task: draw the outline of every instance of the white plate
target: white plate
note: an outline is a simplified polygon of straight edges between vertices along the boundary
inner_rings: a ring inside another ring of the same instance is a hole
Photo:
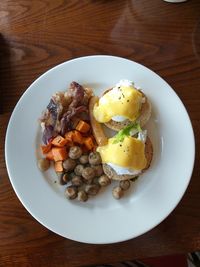
[[[88,243],[112,243],[127,240],[138,236],[148,231],[165,219],[176,206],[182,197],[188,185],[193,169],[195,150],[193,130],[187,113],[182,103],[174,91],[161,77],[142,65],[126,59],[110,56],[89,56],[68,61],[50,70],[37,79],[25,92],[14,109],[8,126],[5,146],[6,162],[9,175],[12,185],[19,199],[32,216],[49,229],[62,236],[77,241]],[[124,198],[120,200],[113,199],[112,192],[113,183],[97,196],[91,199],[86,204],[67,200],[64,196],[64,187],[55,182],[56,176],[52,170],[44,174],[39,171],[36,163],[39,156],[38,148],[41,141],[40,129],[38,125],[38,119],[50,100],[51,95],[57,91],[65,90],[73,80],[93,88],[96,94],[100,94],[105,89],[117,83],[121,79],[133,80],[137,86],[141,87],[152,103],[153,109],[153,115],[147,126],[154,148],[154,156],[150,169],[142,175]]]

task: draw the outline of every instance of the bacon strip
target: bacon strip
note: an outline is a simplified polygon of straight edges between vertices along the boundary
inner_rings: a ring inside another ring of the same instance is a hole
[[[48,114],[48,116],[41,118],[44,123],[44,128],[42,140],[46,145],[52,137],[57,133],[58,134],[64,135],[65,134],[67,130],[71,130],[73,126],[73,119],[77,117],[77,118],[83,116],[88,119],[88,108],[86,105],[87,101],[88,103],[88,98],[85,104],[84,100],[85,96],[85,92],[84,87],[77,83],[78,82],[73,81],[70,85],[70,87],[67,93],[67,96],[71,99],[71,103],[68,105],[67,110],[63,111],[62,112],[63,108],[61,108],[61,103],[56,103],[56,102],[53,97],[51,99],[47,107],[46,114]]]

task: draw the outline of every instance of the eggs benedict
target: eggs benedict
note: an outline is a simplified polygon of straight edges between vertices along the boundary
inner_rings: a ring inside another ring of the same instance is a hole
[[[104,172],[110,179],[119,180],[126,180],[131,179],[139,175],[146,169],[150,166],[153,154],[153,150],[152,145],[150,140],[147,136],[147,131],[141,129],[139,124],[133,123],[122,130],[118,132],[118,134],[113,137],[109,139],[107,144],[103,146],[98,146],[97,150],[100,154],[102,159]]]
[[[93,110],[93,114],[95,118],[98,122],[103,123],[109,128],[118,131],[122,129],[128,125],[133,122],[139,122],[142,126],[149,120],[151,113],[151,105],[146,96],[141,91],[134,87],[133,82],[126,80],[121,80],[116,86],[109,90],[107,90],[95,105]]]

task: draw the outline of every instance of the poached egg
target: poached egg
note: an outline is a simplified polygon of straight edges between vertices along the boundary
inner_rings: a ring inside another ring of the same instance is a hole
[[[134,122],[138,118],[142,103],[144,102],[144,98],[142,94],[139,90],[134,87],[134,83],[128,80],[121,80],[116,86],[106,93],[99,99],[99,103],[94,106],[93,113],[96,120],[101,123],[105,123],[111,120],[111,119],[117,122],[121,122],[127,119]]]
[[[127,136],[121,141],[116,143],[115,137],[109,139],[107,145],[98,147],[97,151],[101,154],[102,162],[107,164],[115,170],[118,175],[139,175],[146,166],[147,162],[145,155],[145,146],[147,131],[138,132],[138,138],[131,136]]]

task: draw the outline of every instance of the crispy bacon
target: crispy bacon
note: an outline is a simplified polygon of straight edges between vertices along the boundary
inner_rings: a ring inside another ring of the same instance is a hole
[[[69,101],[67,106],[63,105],[62,101],[59,101],[59,93],[57,94],[58,98],[52,97],[47,107],[45,114],[41,120],[44,124],[43,131],[43,135],[42,140],[46,145],[52,137],[56,134],[64,135],[67,130],[72,130],[73,126],[74,119],[79,118],[85,118],[85,121],[89,119],[88,111],[88,107],[87,107],[89,96],[81,85],[74,81],[71,84],[66,96]]]
[[[64,135],[67,130],[71,130],[72,128],[72,121],[71,121],[73,117],[77,116],[78,114],[82,112],[86,112],[87,111],[87,107],[85,106],[80,106],[78,107],[70,107],[72,108],[68,110],[63,116],[61,120],[61,135]]]
[[[72,108],[81,105],[84,97],[84,89],[81,85],[76,82],[73,81],[70,85],[70,89],[69,94],[71,94],[72,100],[71,104],[69,106],[69,110],[72,106]]]

